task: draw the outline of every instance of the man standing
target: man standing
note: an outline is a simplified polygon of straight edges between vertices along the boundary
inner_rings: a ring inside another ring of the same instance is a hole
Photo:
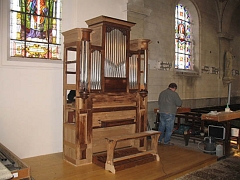
[[[159,129],[158,129],[161,133],[159,140],[159,142],[160,144],[162,140],[164,137],[164,145],[173,145],[173,143],[170,143],[170,139],[172,134],[173,129],[175,120],[175,115],[177,111],[178,110],[176,109],[182,105],[182,101],[179,96],[178,93],[175,92],[177,88],[177,87],[176,83],[170,83],[167,89],[161,92],[158,99],[159,108],[160,118],[160,122]]]

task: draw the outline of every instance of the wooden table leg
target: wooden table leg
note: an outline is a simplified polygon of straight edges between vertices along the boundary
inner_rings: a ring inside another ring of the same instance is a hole
[[[201,132],[204,132],[204,126],[205,128],[204,124],[204,121],[201,121]]]
[[[190,137],[190,134],[186,133],[186,135],[184,132],[184,136],[185,146],[188,146],[189,141]]]
[[[229,156],[231,151],[230,144],[230,139],[231,131],[230,127],[231,129],[230,125],[230,121],[227,121],[226,124],[226,130],[225,145],[225,155],[228,156]]]

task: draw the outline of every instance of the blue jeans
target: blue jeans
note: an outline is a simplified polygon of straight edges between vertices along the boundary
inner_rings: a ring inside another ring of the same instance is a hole
[[[170,140],[172,133],[174,125],[175,119],[175,114],[172,114],[160,113],[160,122],[159,129],[158,129],[161,133],[161,134],[158,141],[161,142],[164,137],[164,144],[168,144],[170,141]]]

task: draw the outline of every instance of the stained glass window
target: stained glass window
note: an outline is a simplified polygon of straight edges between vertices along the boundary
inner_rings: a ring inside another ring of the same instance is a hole
[[[184,5],[179,4],[176,6],[175,13],[175,68],[178,69],[186,69],[191,70],[193,69],[192,56],[192,45],[191,28],[190,15],[188,11]]]
[[[34,58],[45,59],[57,60],[61,59],[61,47],[60,49],[61,41],[61,0],[10,0],[10,56],[13,57]]]

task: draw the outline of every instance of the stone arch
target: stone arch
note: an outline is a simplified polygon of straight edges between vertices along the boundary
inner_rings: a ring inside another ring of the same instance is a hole
[[[222,18],[221,16],[219,17],[221,21],[221,29],[222,27],[221,31],[222,33],[226,33],[228,34],[230,29],[231,21],[232,18],[235,11],[237,11],[238,6],[239,8],[240,2],[240,1],[232,0],[219,0],[220,2],[218,3],[226,3],[222,5],[225,5],[225,9],[223,6],[222,12],[223,10]]]

